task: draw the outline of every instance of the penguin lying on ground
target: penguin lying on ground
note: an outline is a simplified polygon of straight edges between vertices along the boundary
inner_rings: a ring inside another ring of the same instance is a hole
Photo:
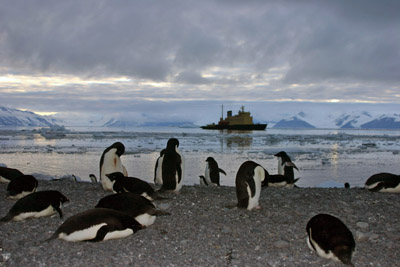
[[[162,164],[165,151],[165,149],[163,149],[162,151],[161,149],[160,155],[157,159],[156,161],[154,175],[154,184],[157,185],[162,185],[163,181],[162,180]]]
[[[183,158],[180,153],[178,149],[179,145],[179,141],[175,137],[168,140],[162,162],[162,186],[160,192],[167,191],[179,192],[182,187],[184,170],[184,164]]]
[[[226,175],[225,171],[219,168],[218,164],[214,158],[209,156],[206,160],[207,164],[206,162],[205,174],[204,176],[200,176],[200,184],[204,186],[212,185],[216,186],[220,186],[220,172]]]
[[[22,175],[10,181],[7,187],[7,196],[12,199],[19,199],[23,197],[36,191],[36,190],[38,186],[38,182],[36,178],[34,176],[30,175]]]
[[[123,212],[131,216],[141,224],[147,226],[153,224],[157,216],[162,215],[170,215],[170,213],[156,209],[156,207],[146,198],[137,194],[129,192],[125,192],[123,193],[113,194],[105,197],[101,199],[95,207],[98,208],[107,208]]]
[[[95,208],[77,214],[67,219],[55,232],[51,237],[45,240],[45,242],[58,238],[67,241],[75,242],[80,241],[87,241],[94,242],[112,239],[123,238],[131,235],[141,229],[145,228],[131,216],[115,210],[102,208]]]
[[[156,191],[152,187],[149,183],[138,178],[134,177],[126,177],[120,172],[115,172],[106,175],[112,183],[112,188],[113,192],[117,193],[128,192],[135,193],[144,197],[152,201],[156,199],[162,199]]]
[[[43,191],[35,192],[24,197],[18,200],[9,211],[6,216],[1,219],[0,218],[0,222],[15,221],[20,221],[29,218],[35,218],[47,216],[50,216],[58,212],[61,219],[63,216],[61,209],[62,204],[69,201],[63,194],[57,191],[51,190]]]
[[[365,188],[369,190],[369,191],[378,192],[400,193],[400,175],[397,175],[389,173],[380,173],[372,175],[370,178],[368,178],[365,184]]]
[[[129,176],[125,167],[122,163],[120,157],[125,151],[125,146],[120,142],[115,142],[114,144],[104,150],[100,160],[100,179],[102,186],[105,191],[112,191],[112,183],[106,175],[107,174],[115,172],[120,172],[127,176]]]
[[[259,203],[259,199],[261,191],[261,182],[267,179],[268,173],[262,166],[252,161],[245,161],[240,167],[237,173],[235,182],[236,188],[237,198],[238,202],[237,207],[241,208],[245,208],[251,211],[253,208],[260,209]]]
[[[18,177],[23,175],[24,174],[20,171],[16,169],[6,167],[2,166],[0,166],[0,182],[3,183],[8,183],[12,180]]]
[[[355,249],[355,242],[351,232],[341,220],[331,215],[325,214],[319,214],[309,219],[311,220],[307,223],[306,230],[308,235],[307,239],[307,243],[310,249],[316,251],[319,256],[325,258],[343,262],[344,264],[353,265],[351,261],[352,255]]]

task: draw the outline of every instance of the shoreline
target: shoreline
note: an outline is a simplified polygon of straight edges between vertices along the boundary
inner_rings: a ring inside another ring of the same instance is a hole
[[[97,201],[108,194],[102,190],[100,184],[85,183],[62,180],[58,181],[39,181],[39,190],[58,190],[69,198],[70,202],[62,209],[65,217],[61,220],[57,215],[18,222],[11,222],[1,225],[0,238],[0,265],[9,266],[20,266],[25,263],[31,266],[49,265],[54,266],[79,266],[88,265],[107,266],[116,264],[134,266],[309,266],[343,266],[343,264],[321,258],[306,245],[306,224],[311,217],[319,213],[328,213],[341,219],[352,232],[356,242],[356,251],[353,257],[354,266],[394,266],[400,264],[400,194],[380,193],[373,193],[361,188],[346,189],[342,188],[262,188],[260,200],[261,210],[248,211],[236,208],[230,209],[227,206],[236,204],[235,188],[226,186],[216,187],[184,186],[179,194],[164,194],[168,199],[154,202],[159,209],[168,211],[172,215],[158,217],[154,224],[126,238],[95,243],[72,243],[57,239],[47,243],[39,242],[48,238],[64,220],[77,213],[93,207]],[[3,217],[15,202],[5,198],[6,184],[0,184],[0,216]]]

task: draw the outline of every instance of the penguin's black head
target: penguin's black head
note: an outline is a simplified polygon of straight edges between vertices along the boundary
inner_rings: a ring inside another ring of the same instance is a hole
[[[206,160],[206,162],[208,162],[215,161],[213,157],[208,157]]]
[[[120,155],[124,154],[125,150],[125,146],[120,142],[115,142],[110,148],[110,149],[114,148],[118,149],[117,150],[116,154],[119,156],[122,156]]]
[[[146,226],[141,224],[138,222],[133,218],[132,217],[132,221],[129,227],[130,228],[135,232],[133,233],[135,233],[140,230],[143,229],[147,228],[146,227]]]
[[[67,197],[62,194],[60,196],[60,202],[63,203],[71,201],[67,198]]]
[[[119,172],[116,172],[107,174],[106,175],[111,181],[115,181],[116,180],[124,177],[123,173]]]
[[[280,151],[280,152],[274,155],[274,156],[279,157],[283,157],[287,156],[287,153],[283,151]]]
[[[336,246],[333,251],[336,256],[345,264],[349,265],[353,265],[351,261],[353,250],[353,248],[347,245],[342,245],[340,246]]]
[[[175,138],[170,138],[167,143],[167,150],[168,148],[171,149],[177,147],[179,147],[179,140]]]

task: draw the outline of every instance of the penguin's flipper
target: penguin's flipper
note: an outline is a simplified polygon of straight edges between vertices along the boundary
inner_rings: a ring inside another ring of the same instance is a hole
[[[61,220],[63,218],[63,214],[61,209],[59,209],[61,208],[57,206],[53,206],[53,207],[59,214]]]
[[[224,173],[222,174],[226,175],[226,173],[223,169],[219,168],[219,172]]]
[[[254,179],[250,179],[246,181],[248,182],[247,183],[250,188],[251,193],[251,197],[254,197],[256,192],[256,187]]]
[[[110,230],[109,226],[107,225],[102,226],[99,230],[98,230],[95,238],[89,240],[85,240],[85,241],[94,242],[98,242],[104,240],[104,238]]]
[[[48,238],[40,242],[43,243],[48,242],[58,238],[58,233],[56,232],[54,233]]]
[[[12,220],[13,216],[12,216],[9,214],[7,214],[7,215],[0,219],[0,224],[2,224],[8,222]]]
[[[369,188],[368,190],[373,192],[377,192],[383,189],[384,187],[385,189],[385,186],[383,182],[378,183],[374,188]]]
[[[292,162],[285,162],[285,166],[292,167],[296,169],[297,170],[298,170],[297,166]]]

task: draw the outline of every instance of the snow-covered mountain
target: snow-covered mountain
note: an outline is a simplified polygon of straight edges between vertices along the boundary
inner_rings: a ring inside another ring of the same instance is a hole
[[[310,113],[300,112],[293,116],[286,118],[284,118],[276,123],[273,127],[276,128],[333,128],[350,129],[354,128],[371,129],[400,129],[400,114],[379,114],[373,115],[365,111],[354,111],[347,113],[327,114],[323,112],[314,112]]]
[[[0,126],[14,126],[12,127],[29,126],[39,127],[59,125],[63,123],[63,121],[55,119],[49,116],[42,116],[34,113],[30,111],[24,111],[16,109],[4,107],[0,106]]]

